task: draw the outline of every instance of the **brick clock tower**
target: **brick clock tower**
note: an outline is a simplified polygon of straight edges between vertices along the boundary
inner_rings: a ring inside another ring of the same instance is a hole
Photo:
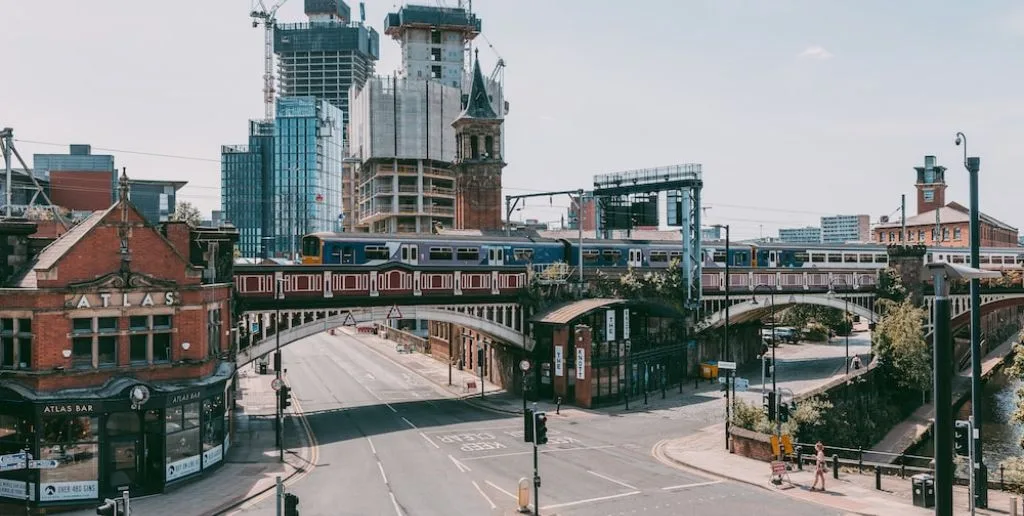
[[[505,163],[502,156],[501,141],[501,127],[503,120],[497,116],[491,104],[491,100],[486,90],[477,54],[474,66],[471,89],[462,112],[452,124],[456,135],[456,156],[453,164],[457,186],[455,220],[456,229],[502,230],[501,175]]]
[[[925,162],[923,167],[915,167],[917,175],[916,185],[917,193],[917,214],[928,212],[945,206],[945,192],[947,185],[944,178],[945,167],[936,165],[936,156],[925,156]]]

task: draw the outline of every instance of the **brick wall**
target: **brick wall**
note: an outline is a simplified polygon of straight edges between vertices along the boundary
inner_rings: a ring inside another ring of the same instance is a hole
[[[732,437],[732,452],[738,455],[762,461],[769,462],[772,458],[772,453],[770,441],[770,436],[741,428],[734,427],[729,430]]]

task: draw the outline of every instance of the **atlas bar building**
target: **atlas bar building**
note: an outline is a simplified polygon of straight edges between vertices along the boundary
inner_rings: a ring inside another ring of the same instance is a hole
[[[0,456],[26,451],[44,467],[27,469],[0,462],[0,514],[24,506],[27,487],[31,505],[39,510],[88,505],[128,490],[132,496],[160,492],[169,486],[197,476],[221,463],[230,445],[233,366],[230,356],[230,259],[237,232],[230,229],[193,229],[182,221],[153,226],[128,199],[128,179],[122,175],[116,204],[93,214],[47,245],[32,238],[34,223],[24,220],[0,220],[0,253],[7,257],[0,267]],[[226,235],[218,245],[216,235]]]

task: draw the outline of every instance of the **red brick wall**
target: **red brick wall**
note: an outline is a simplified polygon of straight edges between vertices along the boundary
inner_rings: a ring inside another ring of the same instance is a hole
[[[190,254],[190,227],[187,222],[179,221],[170,221],[166,223],[166,234],[167,238],[173,245],[177,249],[179,253],[186,257]]]
[[[114,171],[50,171],[50,197],[53,204],[73,210],[92,211],[104,210],[112,206],[113,180]]]
[[[945,198],[946,185],[936,184],[925,187],[917,186],[917,215],[946,205]],[[934,196],[932,201],[928,202],[924,200],[924,189],[930,189],[934,191]]]
[[[772,459],[772,453],[769,436],[744,429],[733,427],[730,432],[732,436],[732,452],[738,455],[758,460],[767,462]],[[766,468],[766,477],[768,472]]]
[[[887,245],[895,243],[936,245],[936,241],[932,237],[932,231],[935,227],[934,223],[926,225],[907,226],[907,242],[899,242],[900,227],[894,227],[876,228],[873,237],[876,242]],[[1017,232],[1007,230],[995,227],[989,224],[981,223],[981,247],[1017,247]],[[944,223],[940,222],[940,227],[949,231],[949,238],[941,242],[942,246],[957,247],[969,247],[970,243],[969,223],[965,222],[957,223]],[[919,231],[924,231],[924,241],[919,240]],[[896,241],[890,240],[888,233],[892,233]],[[955,238],[957,228],[960,232],[960,238]],[[882,237],[883,232],[885,236],[883,241]]]
[[[485,165],[481,164],[463,165],[457,176],[456,219],[456,229],[470,229],[493,230],[502,229],[501,168],[496,164]]]

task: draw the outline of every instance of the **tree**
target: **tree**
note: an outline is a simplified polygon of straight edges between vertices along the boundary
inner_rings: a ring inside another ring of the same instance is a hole
[[[182,221],[187,223],[191,226],[195,227],[200,225],[202,221],[202,216],[199,210],[188,201],[177,202],[174,214],[170,217],[172,221]]]
[[[924,391],[930,387],[932,378],[931,369],[932,364],[930,346],[924,339],[923,322],[927,315],[924,309],[915,306],[908,300],[897,303],[887,300],[878,300],[883,315],[873,334],[873,349],[886,373],[896,384],[902,387]]]
[[[906,299],[907,293],[906,287],[902,284],[902,280],[898,272],[893,268],[889,267],[884,269],[880,273],[876,290],[876,295],[878,299],[886,299],[898,303],[902,302]]]

